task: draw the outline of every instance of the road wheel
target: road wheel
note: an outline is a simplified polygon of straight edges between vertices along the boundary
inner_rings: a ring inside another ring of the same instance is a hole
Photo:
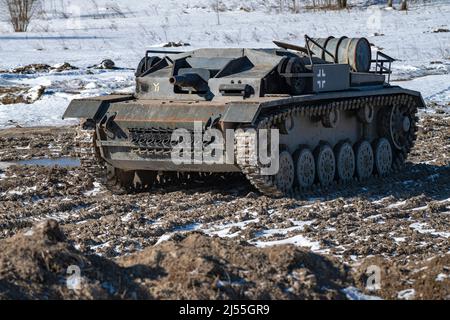
[[[354,175],[355,169],[355,155],[352,146],[347,142],[343,142],[338,144],[335,148],[336,166],[336,177],[341,181],[346,182],[352,179]]]
[[[281,151],[279,158],[279,170],[275,177],[275,184],[278,190],[285,194],[291,190],[293,185],[295,172],[294,167],[294,162],[291,155],[288,151]]]
[[[315,157],[317,178],[319,182],[322,186],[327,186],[331,184],[335,176],[335,172],[336,168],[335,159],[334,153],[331,147],[327,144],[323,144],[317,148],[315,152]]]
[[[361,181],[370,177],[373,171],[374,163],[374,157],[372,148],[369,142],[364,140],[357,143],[354,148],[355,155],[356,161],[356,175]]]
[[[379,138],[374,144],[374,153],[375,169],[379,176],[385,176],[389,174],[392,168],[392,162],[393,158],[391,145],[389,141],[385,138]]]
[[[315,163],[314,156],[310,149],[305,146],[294,153],[295,173],[295,180],[297,185],[301,188],[307,188],[313,185],[315,178]]]

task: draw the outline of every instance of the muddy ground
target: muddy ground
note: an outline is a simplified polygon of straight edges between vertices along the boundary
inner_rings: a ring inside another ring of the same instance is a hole
[[[0,173],[0,298],[187,298],[229,298],[332,299],[380,297],[390,299],[450,299],[450,115],[443,114],[422,114],[418,140],[404,170],[390,178],[374,179],[299,199],[273,199],[259,194],[244,179],[237,177],[231,181],[202,179],[180,186],[159,187],[146,193],[122,195],[113,194],[79,168],[25,166],[21,165],[5,166]],[[73,128],[14,128],[0,131],[0,161],[9,162],[34,158],[55,158],[69,156],[72,151]],[[81,274],[80,286],[72,290],[66,284],[67,268],[72,265],[79,266]],[[368,288],[367,283],[372,277],[366,271],[375,269],[380,272],[379,288]]]

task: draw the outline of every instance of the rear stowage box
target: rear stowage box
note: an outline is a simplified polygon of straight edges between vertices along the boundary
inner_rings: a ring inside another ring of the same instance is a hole
[[[313,66],[313,92],[328,92],[335,91],[348,90],[350,86],[350,68],[348,64],[319,64]]]

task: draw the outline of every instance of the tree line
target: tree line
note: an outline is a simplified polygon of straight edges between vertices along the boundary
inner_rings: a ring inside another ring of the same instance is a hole
[[[26,32],[31,20],[36,12],[41,0],[0,0],[0,4],[6,12],[9,18],[9,20],[15,32]],[[304,0],[303,3],[307,3],[314,8],[335,8],[344,9],[348,7],[348,0]],[[280,11],[283,11],[287,5],[293,12],[299,12],[301,0],[279,0]],[[408,0],[401,0],[399,10],[408,10]],[[387,0],[387,7],[393,7],[393,0]]]

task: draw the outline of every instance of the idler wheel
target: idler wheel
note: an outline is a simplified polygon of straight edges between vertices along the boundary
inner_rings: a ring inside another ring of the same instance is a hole
[[[401,150],[408,146],[408,140],[411,135],[411,120],[409,111],[407,106],[400,106],[399,105],[383,110],[380,121],[381,131],[381,135],[388,138],[391,143],[396,149]]]

